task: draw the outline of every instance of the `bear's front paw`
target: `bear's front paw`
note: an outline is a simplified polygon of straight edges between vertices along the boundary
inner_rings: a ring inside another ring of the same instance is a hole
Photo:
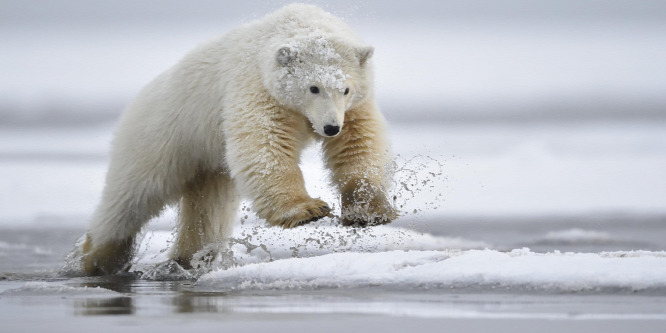
[[[121,241],[109,242],[99,246],[95,246],[92,242],[90,236],[86,236],[86,240],[82,246],[83,250],[82,265],[84,271],[87,275],[92,276],[110,275],[127,272],[131,266],[131,261],[134,251],[134,238],[130,237]]]
[[[321,200],[308,198],[308,200],[297,203],[293,206],[285,209],[287,210],[283,216],[272,224],[281,226],[284,228],[292,228],[318,220],[324,217],[331,217],[331,210],[327,203]]]
[[[383,194],[379,194],[367,201],[363,201],[343,200],[341,219],[342,224],[345,226],[355,226],[360,227],[387,224],[391,222],[398,217],[397,211]]]

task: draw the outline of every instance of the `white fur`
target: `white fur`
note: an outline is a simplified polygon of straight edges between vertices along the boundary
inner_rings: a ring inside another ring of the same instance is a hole
[[[346,111],[368,104],[367,112],[377,123],[377,133],[370,134],[378,152],[387,151],[383,139],[383,120],[372,100],[372,74],[368,60],[372,52],[345,23],[320,9],[307,5],[290,5],[264,18],[233,30],[198,47],[178,63],[148,84],[122,116],[112,145],[111,160],[101,203],[96,210],[88,232],[93,254],[96,247],[134,237],[149,219],[159,214],[165,206],[182,201],[183,206],[200,198],[201,203],[181,208],[181,239],[192,238],[206,230],[201,242],[208,242],[228,236],[237,209],[239,193],[249,197],[259,215],[273,223],[319,203],[307,195],[298,166],[298,154],[313,137],[322,140],[325,125],[344,126]],[[187,255],[201,248],[201,244],[193,244],[191,249],[175,249],[174,256]],[[387,158],[374,156],[377,160],[368,165],[386,164]],[[318,86],[320,94],[311,94],[310,86]]]

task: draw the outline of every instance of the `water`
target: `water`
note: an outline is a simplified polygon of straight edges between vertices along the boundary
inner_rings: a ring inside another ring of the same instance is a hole
[[[492,244],[493,248],[507,250],[526,247],[538,252],[551,252],[557,250],[564,252],[585,252],[596,253],[606,251],[624,251],[637,250],[666,251],[666,215],[640,215],[601,213],[596,214],[561,216],[509,217],[446,218],[442,221],[433,220],[422,224],[419,228],[433,234],[444,234],[451,233],[465,238],[477,240]],[[398,225],[406,223],[400,221]]]

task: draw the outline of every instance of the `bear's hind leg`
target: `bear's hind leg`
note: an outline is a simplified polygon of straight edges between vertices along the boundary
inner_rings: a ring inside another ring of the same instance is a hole
[[[213,260],[219,251],[211,248],[209,253],[202,253],[200,259],[192,257],[207,245],[223,239],[230,236],[232,231],[234,222],[240,199],[233,182],[227,173],[219,172],[204,172],[197,175],[186,187],[181,200],[179,216],[179,228],[176,241],[171,253],[171,257],[184,268],[189,269],[193,267],[193,259],[201,260],[204,262]]]
[[[102,200],[95,213],[82,248],[83,252],[82,263],[83,269],[87,275],[108,275],[128,271],[135,251],[135,245],[136,236],[147,221],[158,214],[163,209],[165,202],[159,191],[149,190],[139,182],[128,182],[121,183],[108,183],[104,190]]]

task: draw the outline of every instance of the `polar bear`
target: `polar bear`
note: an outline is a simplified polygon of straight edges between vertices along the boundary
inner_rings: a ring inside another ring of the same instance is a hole
[[[148,220],[160,214],[165,206],[179,203],[179,228],[170,255],[181,267],[191,268],[192,257],[206,245],[230,236],[241,197],[249,199],[256,214],[270,225],[292,228],[332,215],[329,204],[308,195],[298,163],[301,150],[313,140],[320,140],[326,165],[331,171],[331,181],[340,193],[342,225],[372,225],[390,222],[398,214],[387,196],[391,175],[389,164],[391,160],[385,136],[385,121],[374,100],[371,66],[372,47],[365,45],[349,26],[334,16],[314,6],[297,4],[285,7],[261,19],[237,28],[194,49],[179,62],[148,84],[122,115],[113,140],[109,167],[101,201],[94,214],[82,247],[82,268],[87,275],[102,275],[126,272],[130,267],[137,235]]]

